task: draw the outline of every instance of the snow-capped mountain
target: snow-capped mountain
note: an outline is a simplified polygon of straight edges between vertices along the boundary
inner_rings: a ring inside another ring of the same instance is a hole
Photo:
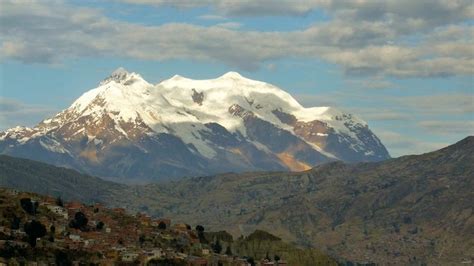
[[[248,79],[235,72],[230,72],[215,79],[205,80],[194,80],[176,75],[155,85],[148,83],[138,74],[119,68],[95,88],[85,93],[68,108],[51,118],[42,121],[35,128],[17,127],[0,133],[0,153],[33,159],[77,169],[94,175],[135,180],[153,180],[183,176],[207,175],[221,172],[267,170],[304,170],[318,164],[334,160],[341,160],[350,162],[383,160],[389,158],[389,154],[381,142],[369,129],[366,122],[354,116],[331,107],[304,108],[288,93],[268,83]]]

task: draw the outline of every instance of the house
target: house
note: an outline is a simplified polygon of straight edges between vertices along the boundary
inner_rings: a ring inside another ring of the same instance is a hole
[[[53,225],[55,226],[55,234],[59,235],[66,231],[66,229],[67,229],[65,224],[57,224]]]
[[[210,254],[210,250],[206,248],[204,248],[201,250],[201,254],[205,255],[209,255]]]
[[[162,222],[166,225],[166,228],[169,228],[171,224],[171,220],[169,219],[163,218],[159,218],[161,219],[154,220],[156,221],[158,225]]]
[[[84,206],[81,203],[77,202],[70,202],[65,205],[66,209],[70,210],[71,211],[78,211]]]
[[[193,232],[189,232],[188,234],[190,242],[192,243],[190,244],[195,244],[200,243],[200,241],[198,235],[195,235],[197,234]]]
[[[105,256],[107,259],[114,260],[118,260],[119,256],[119,252],[116,250],[108,250],[105,252]]]
[[[8,244],[14,247],[21,248],[28,248],[29,246],[29,244],[25,242],[12,240],[7,241]]]
[[[260,265],[263,266],[274,266],[275,264],[275,262],[265,259],[261,261]]]
[[[199,257],[193,256],[191,256],[187,258],[188,265],[193,266],[204,266],[208,265],[208,261],[206,259]]]
[[[141,225],[148,226],[150,226],[152,222],[151,217],[145,215],[141,215],[139,218]]]
[[[117,214],[124,215],[126,212],[124,208],[114,208],[113,211]]]
[[[19,195],[20,192],[19,191],[15,189],[10,189],[12,190],[7,190],[8,194],[13,195],[11,196],[15,196]]]
[[[145,265],[147,265],[149,261],[155,259],[159,259],[163,258],[165,254],[163,253],[162,249],[158,248],[153,248],[155,249],[145,251],[143,255],[143,257],[144,257],[142,261],[143,261]]]
[[[21,227],[20,229],[16,230],[11,230],[11,234],[14,238],[19,239],[21,239],[27,236],[27,235],[23,230]]]
[[[139,255],[138,253],[134,252],[125,252],[127,253],[123,253],[121,257],[122,262],[133,262],[138,259]]]
[[[176,223],[178,224],[174,224],[172,228],[177,231],[186,231],[190,229],[190,226],[186,224],[182,223]]]
[[[176,258],[182,259],[186,259],[188,256],[187,254],[179,252],[176,252],[175,257]]]
[[[50,211],[59,216],[61,216],[65,219],[68,219],[68,213],[66,209],[60,206],[48,205],[47,206],[47,207]]]
[[[81,236],[79,235],[74,234],[70,234],[69,236],[69,240],[70,239],[75,242],[77,242],[81,241]]]
[[[163,252],[162,249],[158,248],[153,248],[155,249],[147,250],[145,254],[150,257],[159,258],[162,256],[163,256]]]
[[[247,260],[242,258],[239,258],[235,259],[233,264],[231,265],[242,266],[251,266],[251,264],[247,262]]]
[[[49,205],[53,205],[56,204],[56,199],[54,197],[48,196],[47,197],[43,199],[43,201],[39,204],[41,205],[45,205],[45,206]]]
[[[170,248],[167,248],[165,251],[165,257],[168,258],[172,258],[170,259],[174,258],[176,253],[174,249]]]
[[[2,233],[7,236],[10,236],[11,234],[11,229],[5,226],[0,226],[0,233]]]

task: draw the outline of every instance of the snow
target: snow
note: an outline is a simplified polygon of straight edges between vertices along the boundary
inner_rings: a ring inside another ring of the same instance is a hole
[[[64,148],[62,146],[59,142],[53,139],[49,138],[44,140],[41,140],[39,141],[40,145],[46,149],[52,152],[59,153],[69,153],[69,151],[68,151]]]
[[[358,125],[367,126],[364,121],[332,107],[316,107],[306,108],[300,105],[290,94],[275,86],[267,83],[246,78],[236,72],[229,72],[215,79],[195,80],[178,75],[154,85],[147,82],[137,73],[130,73],[122,68],[118,68],[96,88],[85,93],[76,100],[70,107],[51,119],[47,119],[42,122],[42,129],[37,128],[33,129],[41,135],[52,129],[85,116],[91,116],[98,124],[104,115],[108,115],[115,123],[115,129],[128,138],[127,132],[120,126],[123,122],[134,123],[141,120],[156,133],[171,133],[182,139],[185,143],[194,145],[201,155],[211,158],[217,154],[213,145],[200,138],[199,131],[210,131],[204,124],[209,123],[218,123],[231,132],[239,132],[246,137],[246,130],[242,118],[232,115],[229,111],[230,106],[236,104],[249,111],[258,117],[288,131],[293,131],[292,126],[283,123],[273,114],[273,110],[280,110],[296,117],[297,121],[308,122],[316,120],[325,122],[337,132],[359,141],[357,137],[347,125],[353,126]],[[14,136],[32,129],[16,128],[8,130],[6,135]],[[203,93],[203,103],[193,102],[193,93]],[[41,143],[50,149],[60,151],[57,145]],[[315,133],[319,136],[328,136],[323,133]],[[95,145],[99,144],[99,140],[94,140]],[[83,132],[82,128],[75,133]],[[28,134],[22,133],[23,137]]]

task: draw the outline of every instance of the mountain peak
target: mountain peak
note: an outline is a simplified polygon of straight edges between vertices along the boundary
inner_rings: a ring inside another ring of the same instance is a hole
[[[125,68],[121,67],[120,67],[115,70],[106,78],[101,82],[101,85],[111,81],[114,81],[118,83],[122,83],[127,80],[132,76],[134,75],[138,76],[138,74],[128,72]]]
[[[177,74],[175,75],[174,76],[169,79],[171,80],[177,80],[185,78],[184,77],[180,75]]]
[[[242,79],[246,78],[244,77],[237,72],[233,71],[229,71],[231,72],[228,72],[221,76],[220,78],[224,78],[237,79]]]
[[[111,73],[111,76],[121,76],[130,74],[125,68],[121,67],[118,68]]]

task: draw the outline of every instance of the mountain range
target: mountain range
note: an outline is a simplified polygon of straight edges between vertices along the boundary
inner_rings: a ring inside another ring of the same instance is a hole
[[[130,182],[162,180],[185,176],[200,176],[226,172],[307,170],[316,165],[332,161],[357,162],[386,160],[390,157],[386,149],[364,121],[353,115],[331,107],[304,108],[288,93],[277,87],[267,83],[248,79],[235,72],[229,72],[215,79],[195,80],[176,75],[155,85],[147,82],[138,74],[119,68],[101,82],[98,87],[86,92],[69,107],[52,117],[44,120],[34,127],[16,127],[0,133],[0,154],[4,154],[31,159],[75,169],[88,174]]]
[[[193,177],[147,185],[130,185],[118,184],[78,173],[73,170],[51,166],[38,162],[6,156],[0,156],[0,185],[89,202],[103,202],[110,206],[123,207],[132,212],[145,212],[157,217],[169,217],[176,221],[192,221],[213,231],[225,230],[236,236],[249,234],[256,229],[269,230],[284,240],[320,249],[341,261],[372,262],[380,264],[413,265],[435,264],[440,265],[454,265],[471,260],[474,253],[474,217],[472,207],[474,203],[474,137],[470,136],[455,144],[434,152],[391,159],[380,162],[366,162],[351,164],[340,162],[330,162],[302,172],[259,172],[240,174],[225,174],[203,177]]]

